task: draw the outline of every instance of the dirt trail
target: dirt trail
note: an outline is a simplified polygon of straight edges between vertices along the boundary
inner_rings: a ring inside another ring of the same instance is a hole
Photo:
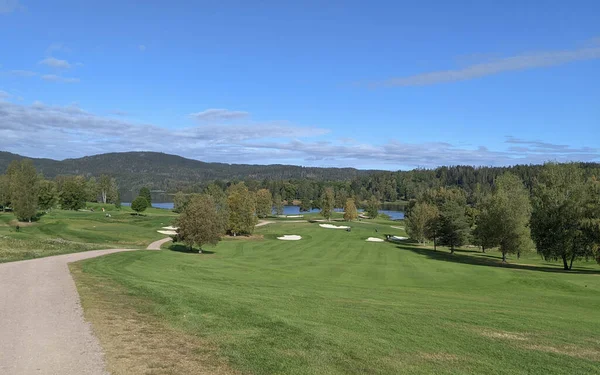
[[[160,250],[162,245],[165,243],[172,241],[172,239],[173,238],[169,237],[151,243],[151,244],[148,245],[147,250]]]
[[[130,251],[125,249],[113,249],[92,251],[0,264],[0,374],[59,374],[63,375],[106,374],[103,359],[102,350],[88,323],[84,321],[78,293],[68,268],[67,263],[117,252]]]

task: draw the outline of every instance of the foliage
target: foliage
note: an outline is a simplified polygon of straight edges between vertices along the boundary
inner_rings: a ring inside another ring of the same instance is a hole
[[[438,244],[450,247],[451,253],[453,254],[456,247],[464,245],[467,240],[469,232],[469,227],[465,213],[465,207],[455,200],[448,200],[442,204],[439,216],[439,237]]]
[[[178,213],[182,213],[189,201],[189,196],[180,191],[174,195],[173,200],[173,211]]]
[[[259,218],[265,218],[272,214],[272,210],[273,204],[271,192],[267,189],[261,189],[256,192],[256,213]]]
[[[95,177],[91,176],[87,181],[85,187],[86,195],[85,200],[88,202],[97,202],[98,198],[99,188],[97,183]]]
[[[183,210],[177,221],[179,239],[185,243],[191,248],[196,245],[202,248],[203,245],[208,244],[216,245],[225,231],[220,216],[217,205],[213,197],[206,194],[193,196]]]
[[[147,202],[149,207],[153,206],[152,205],[152,199],[150,190],[146,187],[142,187],[140,190],[138,195],[143,197],[145,198]]]
[[[0,175],[0,208],[1,206],[4,212],[10,205],[11,200],[10,187],[10,180],[8,175]]]
[[[73,210],[84,209],[87,195],[86,192],[86,179],[82,176],[58,176],[61,178],[57,178],[57,185],[59,189],[59,200],[62,209]]]
[[[275,194],[274,199],[274,203],[275,211],[276,215],[282,215],[284,211],[284,208],[282,196],[279,194]]]
[[[105,174],[102,174],[99,179],[98,186],[99,191],[102,204],[103,203],[113,203],[117,200],[118,190],[116,179]]]
[[[431,222],[437,219],[438,215],[438,211],[435,206],[425,202],[421,202],[415,204],[406,216],[405,223],[407,234],[413,239],[423,244],[430,234],[427,229]]]
[[[252,234],[257,221],[255,214],[256,208],[256,198],[254,194],[248,190],[245,184],[241,182],[230,187],[228,191],[227,204],[229,212],[228,231],[234,234]]]
[[[330,220],[332,213],[334,209],[335,202],[335,198],[333,189],[327,187],[323,193],[321,200],[321,214],[325,219]]]
[[[19,161],[14,161],[8,166],[7,173],[9,180],[9,186],[11,206],[16,217],[20,220],[25,221],[29,221],[36,216],[38,205],[38,186],[39,179],[35,168],[31,160],[26,159]]]
[[[531,220],[531,233],[538,253],[546,259],[551,260],[561,259],[565,270],[572,268],[573,261],[579,258],[592,257],[599,241],[592,236],[588,236],[588,224],[594,220],[594,209],[590,210],[589,204],[594,198],[590,186],[591,182],[587,182],[581,169],[572,164],[563,164],[547,163],[538,178],[538,183],[534,186],[532,202],[533,208]]]
[[[58,193],[55,181],[40,179],[38,187],[38,205],[41,210],[48,210],[56,206],[58,202]]]
[[[371,196],[367,204],[367,206],[366,211],[369,217],[369,218],[373,219],[377,218],[378,214],[378,211],[380,203],[378,199],[373,195],[374,196]]]
[[[303,197],[302,197],[300,202],[299,211],[303,212],[307,212],[311,210],[312,206],[311,207],[312,204],[311,199],[307,196]]]
[[[358,213],[356,205],[354,199],[350,198],[347,198],[344,207],[344,220],[349,221],[356,220],[358,217]]]
[[[131,208],[139,215],[139,213],[144,211],[150,206],[148,202],[144,196],[140,195],[136,199],[135,198],[131,204]]]

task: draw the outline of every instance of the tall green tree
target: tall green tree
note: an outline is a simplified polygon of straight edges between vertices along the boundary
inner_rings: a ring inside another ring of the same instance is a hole
[[[378,213],[380,202],[373,194],[369,200],[368,199],[366,211],[369,217],[369,218],[374,219],[378,216]]]
[[[104,174],[100,176],[98,183],[98,188],[102,204],[103,203],[110,203],[108,202],[114,203],[117,197],[118,191],[117,183],[115,178],[109,176],[109,175]]]
[[[8,175],[0,175],[0,206],[4,212],[10,205],[11,198],[10,187],[10,180]]]
[[[12,208],[15,215],[19,220],[26,221],[30,221],[37,215],[39,178],[31,160],[25,159],[19,161],[15,160],[8,166],[7,173],[10,183],[10,199]]]
[[[330,220],[331,217],[334,210],[335,202],[335,197],[334,192],[332,188],[326,188],[322,195],[321,200],[321,214],[325,219]]]
[[[86,179],[82,176],[59,176],[57,179],[57,184],[59,187],[59,201],[62,209],[71,210],[77,210],[85,207],[86,197],[87,197],[86,190]]]
[[[86,198],[85,200],[89,202],[97,202],[99,189],[96,179],[92,175],[86,182],[85,186],[86,194]]]
[[[139,196],[141,196],[145,198],[147,202],[149,207],[153,206],[152,205],[152,199],[150,190],[146,187],[142,187],[139,192]]]
[[[58,202],[58,193],[55,182],[50,180],[40,179],[39,183],[38,192],[38,205],[41,210],[48,210],[56,206]]]
[[[249,191],[244,182],[239,183],[231,186],[228,190],[228,195],[227,202],[229,214],[228,229],[233,235],[242,234],[249,234],[253,233],[257,220],[255,213],[256,211],[256,195]]]
[[[407,214],[405,221],[407,234],[413,239],[423,244],[428,237],[427,228],[431,221],[436,219],[438,215],[437,207],[425,202],[417,202]]]
[[[541,172],[533,189],[531,225],[531,234],[536,246],[537,252],[547,260],[562,260],[564,270],[570,270],[575,259],[594,256],[594,249],[595,241],[590,237],[586,235],[586,227],[590,217],[590,211],[585,208],[590,201],[590,191],[581,168],[574,164],[566,164],[546,163]]]
[[[358,217],[358,213],[357,208],[355,202],[353,198],[347,198],[345,203],[344,206],[344,220],[349,221],[356,220]]]
[[[525,188],[521,179],[513,174],[507,172],[496,179],[496,188],[492,196],[488,209],[488,214],[487,216],[490,221],[487,225],[494,233],[495,240],[498,244],[502,255],[502,261],[506,263],[506,254],[519,254],[532,248],[529,224],[531,216],[531,207],[529,193]]]
[[[131,204],[131,208],[139,215],[141,211],[142,212],[145,211],[149,206],[148,202],[145,197],[140,195],[140,196],[136,197]]]
[[[307,196],[302,196],[301,199],[299,209],[302,212],[307,212],[311,210],[311,199]]]
[[[283,215],[284,209],[283,200],[282,196],[278,193],[274,195],[274,204],[276,215]]]
[[[440,210],[439,221],[439,239],[438,241],[440,245],[448,246],[450,248],[451,254],[454,254],[455,248],[464,245],[467,240],[469,232],[469,226],[465,212],[465,207],[455,200],[447,200],[442,206]]]
[[[271,192],[267,189],[261,189],[256,192],[256,213],[259,218],[265,218],[269,216],[272,212],[273,202]]]
[[[174,207],[173,211],[179,213],[183,212],[186,206],[189,202],[189,196],[180,191],[174,195],[173,200]]]
[[[199,252],[202,252],[202,246],[206,244],[211,244],[215,245],[221,240],[221,236],[226,232],[221,219],[220,221],[221,214],[218,206],[212,196],[205,194],[193,195],[177,220],[178,231],[177,229],[179,239],[188,245],[192,249],[195,244],[200,248]]]

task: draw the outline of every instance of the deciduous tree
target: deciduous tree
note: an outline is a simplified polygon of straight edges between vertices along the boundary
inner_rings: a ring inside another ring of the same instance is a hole
[[[200,253],[202,250],[202,246],[206,244],[217,244],[220,240],[225,231],[222,220],[220,220],[221,214],[217,205],[213,197],[206,194],[192,196],[183,210],[177,221],[178,231],[177,229],[179,239],[188,245],[192,249],[195,244],[200,248]]]
[[[29,221],[36,216],[38,204],[38,182],[39,178],[31,160],[25,159],[19,161],[15,160],[8,166],[7,173],[10,183],[10,196],[11,206],[16,217],[20,220]]]
[[[344,207],[344,220],[349,221],[356,220],[358,217],[358,213],[357,208],[355,202],[353,198],[347,198]]]
[[[146,210],[149,206],[148,202],[145,197],[140,195],[134,199],[131,205],[131,207],[139,216],[140,212],[142,212]]]
[[[330,220],[331,217],[334,210],[335,200],[334,192],[332,188],[326,188],[322,195],[321,202],[321,214],[325,219]]]
[[[283,215],[284,209],[283,200],[281,195],[279,194],[275,194],[274,199],[274,204],[276,215]]]
[[[141,196],[145,198],[148,204],[148,207],[151,207],[152,203],[152,199],[150,190],[146,187],[142,187],[139,192],[139,196]]]
[[[38,205],[41,210],[48,210],[52,208],[57,204],[58,200],[58,193],[55,182],[50,180],[40,179],[39,183],[38,192]]]
[[[261,189],[256,192],[256,213],[259,218],[265,218],[272,214],[272,210],[273,204],[271,192],[267,189]]]
[[[245,184],[243,182],[230,186],[228,193],[227,204],[229,213],[228,230],[233,234],[249,234],[253,233],[257,220],[255,213],[256,209],[256,198],[254,194],[248,190]]]
[[[427,228],[431,221],[437,219],[438,212],[436,207],[426,202],[417,202],[407,214],[405,222],[407,234],[413,239],[423,244],[428,237],[428,233]]]
[[[373,194],[367,203],[367,207],[366,211],[369,217],[369,218],[374,219],[378,216],[378,213],[380,202]]]

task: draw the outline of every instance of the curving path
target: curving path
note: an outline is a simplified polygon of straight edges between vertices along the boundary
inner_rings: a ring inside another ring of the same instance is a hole
[[[102,350],[88,323],[84,321],[78,293],[68,268],[68,263],[122,251],[132,251],[127,249],[112,249],[91,251],[0,264],[0,374],[20,375],[21,374],[102,375],[107,374],[104,366]]]
[[[151,243],[151,244],[148,245],[147,250],[160,250],[162,245],[168,242],[172,241],[172,237],[169,237],[162,239]]]

